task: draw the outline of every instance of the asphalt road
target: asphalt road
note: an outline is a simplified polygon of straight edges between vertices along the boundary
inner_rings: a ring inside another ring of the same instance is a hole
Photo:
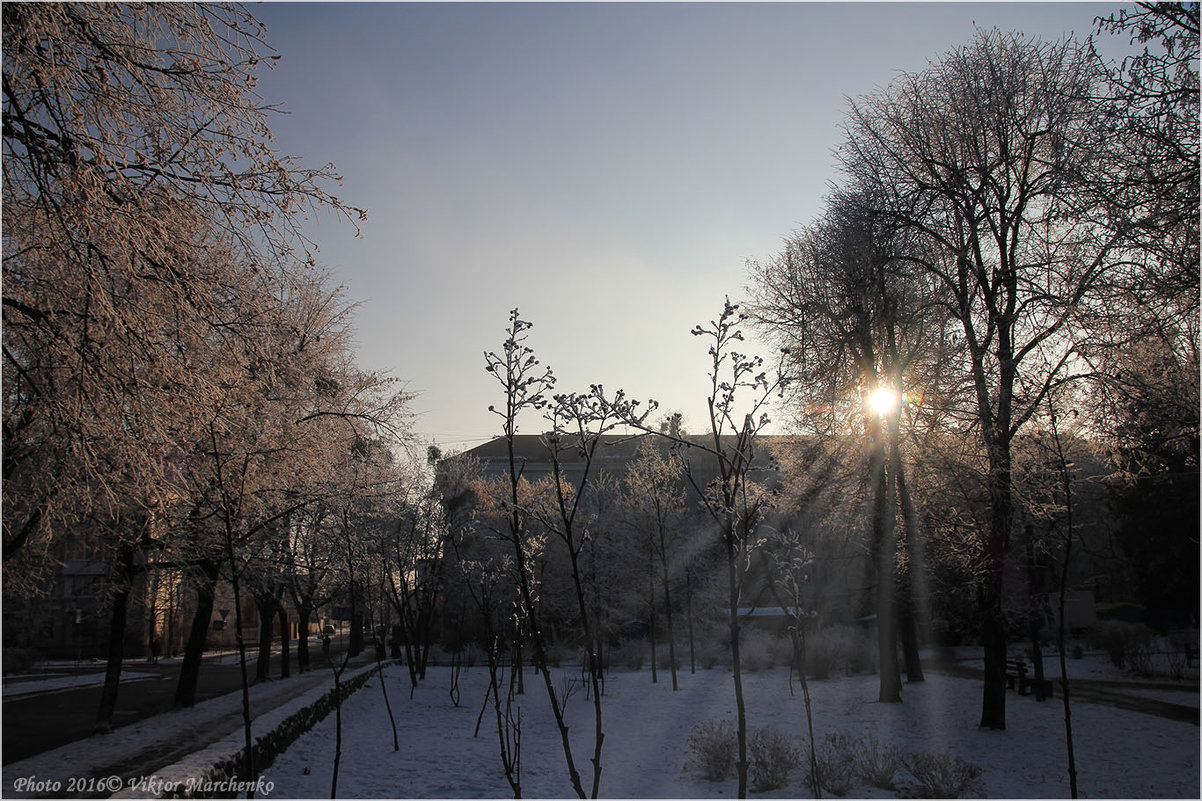
[[[6,765],[89,736],[93,733],[102,690],[101,683],[90,686],[48,691],[4,699],[2,709],[2,763]],[[153,665],[143,661],[126,661],[123,671],[128,674],[154,674],[153,678],[121,683],[112,724],[116,728],[172,709],[180,668],[180,659],[171,659]],[[238,690],[242,683],[237,656],[206,656],[199,675],[196,702],[202,701]],[[78,672],[103,675],[104,663],[81,665]],[[309,650],[316,669],[323,661],[319,645]],[[74,668],[61,668],[46,672],[66,676],[76,675]],[[272,676],[278,676],[278,659],[272,656]],[[247,666],[253,680],[254,661]],[[5,682],[10,687],[21,685]]]

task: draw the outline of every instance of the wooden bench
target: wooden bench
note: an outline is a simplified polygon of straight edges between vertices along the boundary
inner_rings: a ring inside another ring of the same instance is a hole
[[[1019,696],[1030,695],[1033,688],[1040,701],[1053,696],[1053,682],[1045,678],[1041,682],[1033,677],[1028,677],[1028,665],[1024,658],[1007,658],[1005,679],[1007,688],[1014,688]]]
[[[1006,663],[1005,681],[1007,689],[1015,689],[1019,695],[1025,695],[1029,692],[1027,676],[1027,665],[1026,660],[1021,658],[1007,658]]]

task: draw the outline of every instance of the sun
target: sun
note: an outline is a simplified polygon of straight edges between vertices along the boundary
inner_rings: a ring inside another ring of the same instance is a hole
[[[868,406],[877,414],[883,416],[891,412],[898,403],[899,397],[897,392],[887,387],[880,387],[868,396]]]

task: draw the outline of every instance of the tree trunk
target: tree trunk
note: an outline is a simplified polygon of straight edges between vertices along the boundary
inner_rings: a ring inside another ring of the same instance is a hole
[[[982,583],[981,601],[982,635],[984,655],[984,683],[980,727],[1001,730],[1006,728],[1005,666],[1006,657],[1006,626],[1003,604],[1003,580],[1005,557],[1009,543],[1009,533],[1013,518],[1013,504],[1008,443],[995,442],[991,448],[990,471],[991,519],[985,550],[987,571]]]
[[[739,561],[733,534],[728,533],[727,551],[728,563],[729,603],[729,624],[731,643],[732,671],[735,688],[736,705],[737,757],[736,765],[738,780],[738,798],[742,799],[747,797],[748,760],[747,755],[747,723],[741,671],[740,644],[740,625],[738,611],[740,583],[738,579]]]
[[[348,652],[351,657],[359,655],[364,649],[363,614],[357,609],[352,609],[348,647]]]
[[[1005,667],[1006,649],[1005,625],[1002,607],[1001,580],[1000,574],[991,572],[984,577],[981,591],[982,633],[985,672],[980,727],[1001,730],[1006,729]]]
[[[215,585],[220,572],[220,563],[215,561],[205,561],[198,565],[200,579],[197,585],[197,603],[182,663],[174,701],[175,709],[194,706],[199,673],[214,607]]]
[[[690,674],[695,676],[696,670],[695,635],[693,609],[693,600],[691,578],[691,570],[686,568],[685,574],[686,584],[686,610],[687,630],[689,645],[690,667]]]
[[[917,629],[913,607],[913,595],[907,592],[903,597],[899,610],[899,622],[903,655],[907,683],[914,683],[923,682],[925,678],[922,667],[918,644]]]
[[[105,677],[94,733],[109,733],[112,729],[112,719],[118,697],[119,685],[123,661],[128,602],[133,571],[133,546],[123,542],[119,547],[119,562],[114,572],[115,585],[120,589],[113,596],[110,620],[108,652]]]
[[[648,628],[650,644],[650,654],[651,676],[652,683],[658,683],[657,656],[657,645],[655,621],[653,570],[648,577]]]
[[[662,579],[663,583],[668,642],[670,670],[671,674],[673,692],[678,691],[678,685],[673,615],[671,604],[669,567],[666,554],[662,562],[663,572]]]
[[[309,643],[309,621],[313,610],[308,607],[302,606],[297,608],[298,622],[298,634],[296,658],[298,673],[306,673],[310,668],[310,660],[308,647]]]
[[[871,453],[871,476],[873,491],[872,538],[877,577],[876,600],[879,677],[879,703],[896,703],[901,701],[901,680],[897,657],[897,634],[895,600],[896,588],[896,524],[895,511],[892,501],[895,489],[893,472],[886,470],[884,445],[882,441]],[[878,436],[883,435],[884,423],[879,421]]]
[[[281,663],[280,678],[288,678],[291,676],[290,655],[290,636],[287,611],[283,603],[278,603],[277,610],[279,625],[281,645]]]
[[[254,683],[270,681],[270,659],[273,636],[273,626],[275,615],[275,607],[274,598],[256,593],[254,597],[258,613],[259,621],[258,653]]]
[[[895,435],[892,444],[891,462],[896,479],[897,496],[901,505],[904,528],[904,548],[907,556],[908,568],[901,583],[900,593],[901,635],[907,682],[916,683],[925,681],[919,650],[919,620],[927,621],[923,604],[929,596],[927,590],[925,550],[918,522],[918,515],[909,492],[906,476],[902,463],[898,439]],[[930,630],[924,623],[924,630]]]

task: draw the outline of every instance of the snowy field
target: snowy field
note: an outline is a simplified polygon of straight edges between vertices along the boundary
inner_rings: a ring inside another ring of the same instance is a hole
[[[925,683],[904,686],[902,705],[877,704],[877,677],[871,674],[810,682],[816,738],[835,732],[892,741],[903,750],[953,754],[983,767],[983,790],[987,797],[1032,798],[1069,797],[1062,704],[1058,697],[1043,703],[1007,692],[1007,731],[979,731],[980,681],[929,674]],[[472,736],[488,680],[485,667],[466,668],[461,677],[461,707],[451,705],[448,669],[435,667],[410,701],[406,669],[391,666],[385,676],[400,735],[400,750],[394,753],[388,717],[376,677],[349,699],[344,709],[343,751],[338,784],[338,797],[383,798],[430,797],[513,797],[500,766],[495,721],[489,708],[477,739]],[[668,673],[653,685],[648,671],[611,673],[604,698],[605,732],[601,797],[735,797],[737,781],[707,782],[689,762],[685,741],[698,721],[734,717],[733,685],[729,672],[721,669],[680,674],[680,691],[673,694]],[[1081,702],[1072,705],[1080,797],[1088,798],[1199,798],[1199,727],[1149,715]],[[522,790],[526,797],[573,797],[542,682],[528,672],[522,706]],[[334,744],[333,714],[284,753],[263,775],[275,783],[271,797],[308,798],[329,797]],[[786,669],[745,675],[749,726],[767,726],[792,736],[799,747],[806,744],[804,706],[800,691],[791,697]],[[567,704],[574,754],[587,788],[591,778],[592,706],[581,689]],[[811,797],[802,769],[796,769],[786,786],[763,797]],[[856,797],[892,797],[890,793],[862,785],[850,794]],[[579,677],[578,670],[564,670],[561,677]]]

